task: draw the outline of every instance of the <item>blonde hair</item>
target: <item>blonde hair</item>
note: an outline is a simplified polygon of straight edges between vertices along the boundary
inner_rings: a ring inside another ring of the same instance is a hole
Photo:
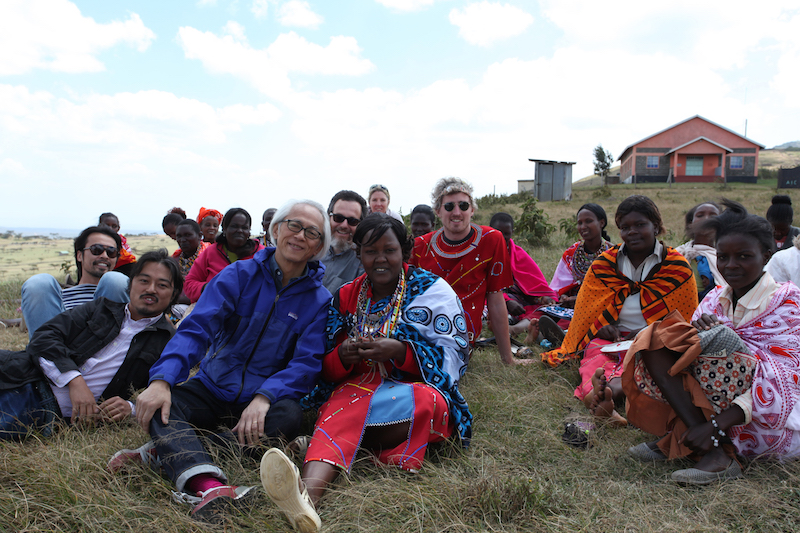
[[[438,180],[432,192],[431,198],[432,198],[434,210],[438,211],[441,207],[442,203],[442,198],[447,195],[461,192],[466,194],[470,197],[470,202],[474,210],[477,210],[477,206],[473,197],[473,188],[468,182],[456,177],[446,177]]]

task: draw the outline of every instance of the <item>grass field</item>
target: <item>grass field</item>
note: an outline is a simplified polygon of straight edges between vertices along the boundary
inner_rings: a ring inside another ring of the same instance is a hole
[[[584,407],[571,396],[579,375],[574,362],[553,370],[538,364],[515,368],[500,365],[495,349],[477,349],[461,386],[475,417],[474,436],[470,449],[464,453],[446,446],[432,452],[421,474],[415,475],[373,465],[368,458],[358,461],[350,476],[340,478],[319,509],[325,532],[544,532],[583,531],[592,533],[665,531],[672,532],[786,532],[800,529],[800,463],[745,462],[745,479],[705,488],[681,487],[671,482],[668,475],[688,462],[644,464],[629,459],[625,449],[653,437],[634,428],[616,429],[601,427],[592,435],[592,446],[584,452],[564,445],[560,438],[565,420],[590,420]],[[34,438],[23,444],[0,442],[0,531],[51,532],[99,532],[154,531],[169,533],[189,531],[287,531],[288,526],[263,494],[251,509],[232,514],[223,526],[209,527],[194,523],[188,516],[190,508],[170,502],[170,484],[152,471],[135,467],[114,476],[105,471],[105,462],[117,449],[144,444],[146,436],[130,424],[83,430],[68,427],[47,442]],[[769,188],[742,185],[723,191],[710,185],[637,188],[655,200],[663,212],[668,231],[664,241],[673,245],[683,242],[683,212],[697,202],[726,196],[741,201],[755,213],[764,214],[773,191]],[[234,452],[214,450],[230,478],[237,484],[258,484],[257,462]],[[550,245],[529,250],[549,278],[568,240],[557,230]],[[557,228],[559,218],[572,217],[579,206],[592,199],[595,189],[579,189],[572,201],[542,204]],[[633,191],[633,187],[614,186],[612,198],[593,199],[606,208],[611,219],[617,203]],[[0,348],[22,348],[27,340],[15,329],[0,331]],[[18,297],[21,280],[9,279],[0,284],[0,301]],[[480,213],[479,220],[486,223],[493,211],[520,212],[517,205],[497,205]],[[2,317],[12,310],[8,303],[0,305]]]

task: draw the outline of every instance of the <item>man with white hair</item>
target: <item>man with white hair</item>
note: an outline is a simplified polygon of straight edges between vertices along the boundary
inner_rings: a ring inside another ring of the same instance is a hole
[[[320,260],[326,267],[323,285],[333,294],[343,285],[353,280],[364,272],[360,259],[357,257],[353,243],[353,236],[359,223],[367,214],[367,205],[365,199],[355,191],[343,190],[335,194],[331,200],[329,206],[328,213],[332,236],[332,242],[327,254]]]
[[[203,446],[196,429],[215,432],[221,425],[231,427],[241,446],[260,444],[263,439],[296,438],[303,418],[299,401],[316,383],[325,351],[325,328],[330,292],[321,285],[325,267],[318,262],[330,244],[330,230],[325,212],[320,204],[307,200],[289,202],[277,211],[268,231],[277,248],[262,249],[251,260],[235,262],[221,271],[207,285],[193,312],[187,317],[150,371],[150,386],[137,398],[136,420],[153,440],[136,450],[121,450],[110,461],[108,467],[114,472],[131,460],[161,465],[166,475],[175,483],[180,499],[194,505],[192,516],[204,520],[213,519],[226,505],[242,501],[254,488],[232,486]],[[199,372],[187,381],[191,368],[201,360]]]
[[[448,281],[461,300],[467,322],[467,332],[471,344],[480,335],[482,327],[481,317],[485,303],[491,321],[502,363],[519,364],[530,360],[515,359],[511,353],[507,309],[502,291],[513,284],[508,253],[503,235],[491,227],[474,224],[470,221],[476,209],[472,186],[459,178],[450,177],[440,179],[435,186],[432,195],[434,210],[442,222],[442,228],[416,239],[410,263],[434,273]]]

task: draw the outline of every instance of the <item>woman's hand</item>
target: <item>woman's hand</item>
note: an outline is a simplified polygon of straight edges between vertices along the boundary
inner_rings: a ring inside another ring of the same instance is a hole
[[[685,445],[697,454],[704,455],[711,451],[714,447],[711,438],[713,436],[720,437],[710,421],[695,425],[690,428],[680,437],[678,442]]]
[[[596,337],[605,340],[613,342],[618,342],[623,340],[621,336],[619,328],[615,325],[607,325],[598,330]]]
[[[719,320],[716,316],[707,314],[703,314],[691,324],[699,331],[709,330],[713,327],[720,324]]]
[[[346,367],[350,367],[360,362],[362,358],[359,352],[359,347],[363,344],[359,341],[356,341],[348,337],[339,347],[338,352],[341,363]]]
[[[573,308],[577,299],[577,296],[569,296],[565,294],[560,296],[558,303],[561,306],[567,308]]]
[[[513,316],[517,316],[521,315],[525,313],[525,308],[518,302],[514,300],[506,300],[506,306],[509,314]]]
[[[396,366],[402,365],[405,361],[406,353],[406,346],[403,342],[390,338],[378,337],[373,340],[360,343],[359,352],[362,359],[383,362],[393,360]]]

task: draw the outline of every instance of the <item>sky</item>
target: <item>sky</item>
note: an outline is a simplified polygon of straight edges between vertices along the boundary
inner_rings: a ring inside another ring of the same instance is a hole
[[[418,203],[428,203],[436,179],[455,175],[472,183],[477,196],[516,192],[518,179],[533,179],[534,167],[529,158],[572,161],[575,180],[592,173],[592,149],[600,143],[618,159],[625,147],[653,133],[697,114],[744,135],[768,147],[800,139],[800,8],[797,1],[677,0],[666,2],[567,0],[146,0],[136,1],[3,0],[0,4],[0,227],[82,228],[95,223],[100,212],[116,212],[124,232],[160,231],[161,218],[173,205],[182,207],[194,218],[201,206],[221,210],[243,206],[254,217],[254,233],[259,230],[261,213],[290,199],[311,198],[325,205],[342,188],[366,194],[371,184],[382,183],[391,190],[391,208],[406,214]]]

